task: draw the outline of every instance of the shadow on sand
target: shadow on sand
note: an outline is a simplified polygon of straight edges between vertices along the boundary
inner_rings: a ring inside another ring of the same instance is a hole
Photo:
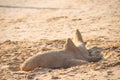
[[[0,8],[13,8],[26,9],[34,9],[41,10],[39,9],[45,10],[43,9],[47,10],[45,9],[57,10],[61,9],[62,10],[79,10],[81,8],[60,8],[48,7],[39,7],[27,6],[18,6],[6,5],[0,5]]]

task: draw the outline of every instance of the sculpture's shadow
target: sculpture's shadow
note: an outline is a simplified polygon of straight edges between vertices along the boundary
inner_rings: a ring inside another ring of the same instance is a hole
[[[89,49],[88,48],[89,56],[97,56],[95,57],[101,56],[102,59],[103,55],[102,52],[104,49],[100,47],[93,47]]]

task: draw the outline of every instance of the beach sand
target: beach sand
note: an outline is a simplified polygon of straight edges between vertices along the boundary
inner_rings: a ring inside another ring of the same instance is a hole
[[[120,0],[4,0],[0,0],[0,79],[3,80],[120,80],[120,24]],[[56,69],[38,68],[33,71],[25,72],[20,70],[19,66],[29,57],[39,52],[52,51],[50,50],[62,49],[64,45],[67,38],[72,38],[74,34],[76,29],[79,29],[82,34],[84,40],[89,51],[94,51],[98,50],[99,51],[103,54],[103,58],[101,61],[93,63],[93,62],[84,65],[78,66],[73,67],[65,69]]]

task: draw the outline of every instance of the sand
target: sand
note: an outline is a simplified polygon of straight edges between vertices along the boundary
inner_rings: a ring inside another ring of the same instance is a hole
[[[120,71],[120,0],[11,0],[0,0],[0,79],[3,80],[120,80],[120,75],[119,77]],[[93,63],[86,64],[81,66],[77,66],[65,69],[56,69],[38,68],[33,71],[27,72],[21,71],[19,67],[24,61],[25,60],[29,57],[36,54],[38,52],[42,52],[49,51],[57,49],[61,49],[65,43],[65,39],[68,38],[72,38],[74,33],[76,29],[79,29],[81,32],[84,40],[89,51],[99,51],[103,54],[103,58],[101,61]]]

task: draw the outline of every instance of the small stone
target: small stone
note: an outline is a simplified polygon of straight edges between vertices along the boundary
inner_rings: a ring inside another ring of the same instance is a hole
[[[52,76],[52,79],[60,79],[60,78],[56,76]]]
[[[114,71],[108,71],[107,73],[108,75],[112,75],[112,72]]]

